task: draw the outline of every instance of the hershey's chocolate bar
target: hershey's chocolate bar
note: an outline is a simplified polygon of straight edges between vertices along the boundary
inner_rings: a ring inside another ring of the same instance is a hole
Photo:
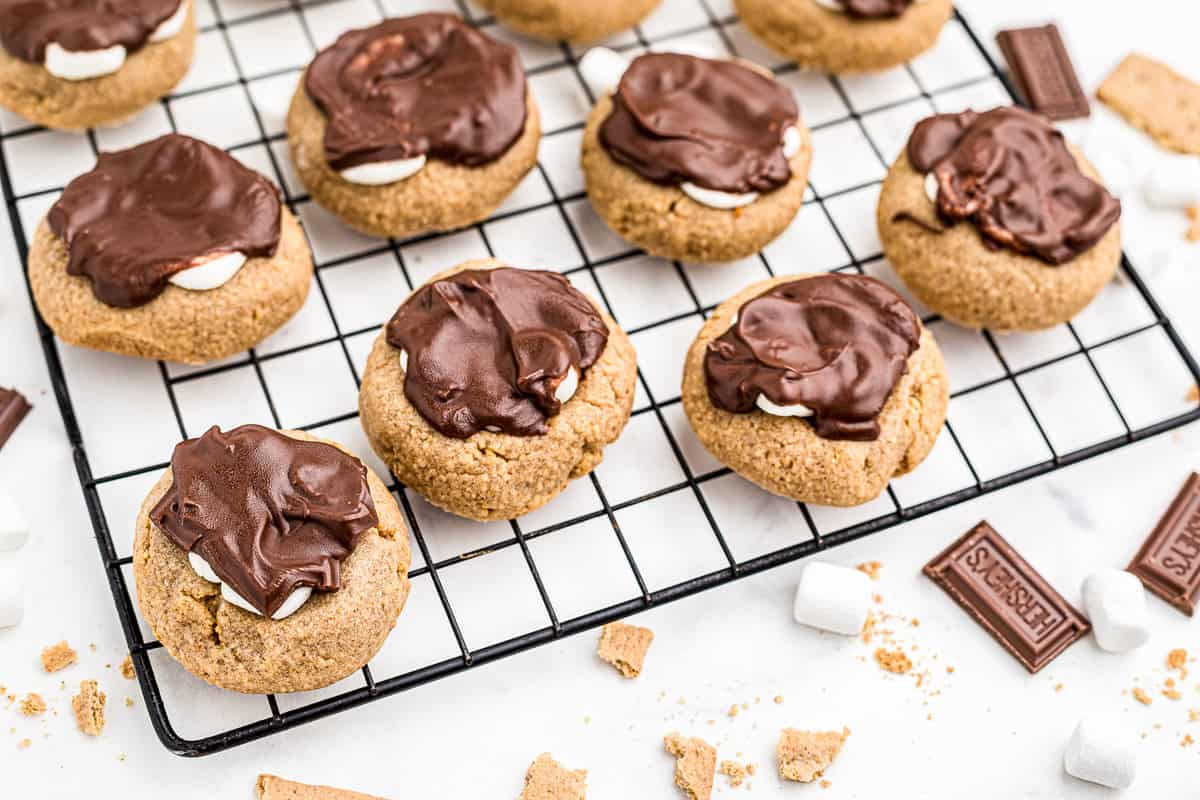
[[[1168,509],[1140,549],[1127,569],[1141,579],[1146,588],[1189,616],[1193,616],[1200,598],[1200,475],[1192,473]]]
[[[1055,25],[1001,31],[997,36],[997,42],[1009,66],[1017,90],[1029,107],[1053,120],[1062,120],[1090,116],[1090,104],[1084,92],[1059,31]]]
[[[31,406],[20,392],[12,389],[0,388],[0,447],[1,449],[30,410]]]
[[[1031,673],[1037,672],[1090,630],[1088,621],[1042,578],[988,522],[981,522],[924,567],[924,573],[944,590]]]

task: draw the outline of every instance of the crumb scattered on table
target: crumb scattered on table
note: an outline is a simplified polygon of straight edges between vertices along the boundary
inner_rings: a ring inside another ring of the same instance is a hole
[[[888,651],[884,648],[878,648],[875,652],[874,657],[880,667],[886,671],[897,674],[903,674],[908,672],[912,667],[912,660],[901,650]]]
[[[752,769],[753,765],[745,765],[733,760],[725,760],[720,763],[719,772],[727,777],[729,786],[733,788],[738,788],[744,783],[747,777],[753,774]]]
[[[72,706],[79,730],[88,735],[97,736],[102,732],[105,723],[104,710],[106,699],[105,693],[99,691],[98,684],[96,680],[85,680],[80,683],[80,693],[72,697]]]
[[[17,749],[28,749],[31,745],[31,739],[26,738],[21,740],[17,743]]]
[[[858,570],[868,575],[873,580],[878,580],[883,564],[879,561],[867,561],[856,566]]]
[[[37,716],[45,712],[47,708],[47,704],[41,695],[36,693],[28,693],[21,701],[19,707],[20,713],[27,716]]]
[[[1135,700],[1143,705],[1149,706],[1152,702],[1152,698],[1140,687],[1133,688],[1131,693]]]
[[[716,768],[717,750],[701,738],[687,738],[673,732],[664,738],[664,745],[667,751],[676,758],[674,780],[676,785],[685,792],[689,800],[709,800],[712,794]]]
[[[133,680],[136,676],[135,668],[134,668],[131,656],[127,655],[120,665],[120,674],[126,679]]]
[[[587,770],[569,770],[553,759],[549,753],[543,753],[537,757],[527,770],[524,789],[517,800],[585,800]]]
[[[48,673],[57,672],[77,662],[77,655],[67,642],[64,640],[42,649],[41,660],[44,670]]]
[[[777,695],[773,698],[773,702],[778,705],[784,703],[784,697],[781,695]]]
[[[653,631],[647,628],[616,622],[603,626],[597,651],[600,658],[613,666],[626,678],[636,678],[642,671],[646,653],[654,638]]]
[[[1188,391],[1185,400],[1189,403],[1200,403],[1200,385],[1193,384]]]
[[[850,733],[849,729],[844,727],[841,732],[831,731],[819,732],[803,731],[787,727],[782,731],[777,749],[777,756],[780,776],[786,780],[797,782],[810,783],[821,777],[836,758]]]

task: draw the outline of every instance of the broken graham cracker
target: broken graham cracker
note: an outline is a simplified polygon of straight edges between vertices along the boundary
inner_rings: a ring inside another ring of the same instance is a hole
[[[654,633],[650,629],[614,621],[602,627],[597,653],[601,659],[615,667],[623,677],[632,679],[639,676],[643,667],[646,654],[654,638]]]
[[[378,797],[332,787],[317,785],[311,785],[289,781],[270,774],[259,774],[256,785],[256,800],[386,800]]]
[[[42,650],[41,655],[41,660],[44,670],[48,673],[57,672],[77,662],[77,656],[75,650],[70,647],[67,641],[63,640]]]
[[[1200,85],[1184,77],[1166,65],[1136,53],[1131,53],[1102,84],[1097,93],[1100,99],[1119,113],[1132,125],[1146,132],[1162,146],[1174,151],[1187,154],[1200,154]]]
[[[43,713],[47,710],[47,704],[41,695],[36,693],[28,693],[22,700],[19,705],[19,709],[20,713],[26,716],[37,716]]]
[[[549,753],[543,753],[537,757],[527,770],[524,788],[519,796],[518,800],[585,800],[587,770],[569,770],[553,759]]]
[[[689,800],[709,800],[712,794],[715,777],[717,749],[700,738],[686,738],[676,732],[664,737],[664,745],[667,751],[676,758],[674,780],[676,785],[685,792]]]
[[[98,736],[102,731],[105,723],[104,710],[106,699],[105,693],[99,691],[97,680],[85,680],[80,683],[80,693],[73,697],[71,703],[79,730],[87,735]]]
[[[782,731],[777,749],[777,757],[780,776],[788,781],[810,783],[822,777],[825,771],[837,757],[850,733],[849,729],[844,727],[841,732],[833,731],[817,732],[803,731],[787,727]]]
[[[744,765],[736,761],[730,760],[725,760],[720,763],[719,772],[727,777],[729,786],[733,788],[738,788],[743,784],[748,776],[752,774],[752,765]]]
[[[898,649],[891,651],[881,648],[877,648],[874,654],[874,658],[883,670],[896,674],[905,674],[913,667],[912,662],[908,655],[902,650]]]

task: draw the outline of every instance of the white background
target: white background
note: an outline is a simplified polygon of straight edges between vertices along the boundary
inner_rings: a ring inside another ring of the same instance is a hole
[[[1152,598],[1154,635],[1149,645],[1131,656],[1107,656],[1087,638],[1032,678],[919,573],[922,563],[981,518],[987,518],[1075,603],[1080,581],[1093,567],[1123,566],[1197,460],[1200,427],[1191,427],[836,550],[826,558],[843,564],[882,560],[881,609],[921,620],[918,629],[894,623],[932,678],[919,690],[911,677],[886,676],[871,660],[872,646],[817,634],[790,623],[790,599],[799,565],[784,567],[640,616],[657,634],[643,677],[628,683],[594,658],[594,634],[576,637],[219,755],[192,762],[167,754],[151,731],[136,685],[115,675],[124,644],[99,562],[20,277],[5,224],[0,239],[8,268],[0,270],[0,340],[6,344],[0,383],[21,387],[37,407],[0,455],[0,479],[33,518],[34,539],[21,553],[0,555],[0,566],[18,567],[26,581],[27,614],[21,627],[0,633],[0,683],[14,693],[41,691],[56,712],[36,721],[0,707],[0,764],[7,797],[249,797],[258,771],[349,787],[391,797],[512,798],[519,792],[524,769],[539,752],[550,750],[568,766],[588,768],[591,798],[675,798],[671,759],[661,751],[661,735],[676,729],[712,740],[724,758],[740,753],[760,767],[751,796],[988,798],[1112,796],[1072,780],[1061,771],[1061,749],[1081,713],[1102,709],[1125,713],[1130,730],[1140,735],[1138,781],[1124,798],[1200,798],[1200,745],[1180,747],[1185,731],[1200,739],[1200,724],[1187,724],[1187,708],[1200,708],[1200,679],[1187,680],[1180,703],[1159,696],[1165,653],[1178,646],[1200,655],[1198,625]],[[1091,90],[1129,49],[1140,49],[1200,78],[1194,14],[1166,0],[1120,3],[962,0],[962,9],[983,37],[1011,24],[1060,20],[1087,88]],[[1170,268],[1156,272],[1151,284],[1195,347],[1200,347],[1200,323],[1193,312],[1200,287],[1200,249],[1177,247],[1184,224],[1179,214],[1148,212],[1126,197],[1126,244],[1144,270],[1173,248]],[[780,727],[824,728],[847,725],[854,733],[829,775],[831,788],[781,786],[774,776],[773,749]],[[74,683],[95,676],[109,695],[108,726],[97,740],[76,732],[68,704]],[[54,677],[42,674],[36,658],[41,647],[65,637],[79,649],[81,663]],[[1156,698],[1148,709],[1134,703],[1126,692],[1141,684]],[[741,701],[752,707],[732,720],[724,712]],[[1121,128],[1100,110],[1098,124]]]

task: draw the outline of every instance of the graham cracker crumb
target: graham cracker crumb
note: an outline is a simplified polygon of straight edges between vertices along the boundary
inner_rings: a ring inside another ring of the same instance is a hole
[[[553,759],[549,753],[542,753],[528,768],[525,778],[525,787],[517,800],[585,800],[587,770],[569,770]]]
[[[1167,658],[1167,665],[1168,669],[1180,672],[1183,679],[1187,678],[1187,670],[1186,666],[1188,659],[1188,653],[1186,649],[1180,648],[1169,651]]]
[[[744,765],[732,760],[726,760],[721,762],[719,768],[719,772],[727,777],[729,786],[733,788],[738,788],[743,784],[748,775],[752,774],[750,767],[753,765]]]
[[[712,794],[715,775],[717,750],[712,746],[700,738],[686,738],[677,733],[672,733],[664,738],[664,745],[667,751],[676,758],[674,778],[675,784],[686,793],[689,800],[709,800]]]
[[[880,667],[886,671],[897,674],[903,674],[908,672],[912,667],[911,659],[901,650],[889,651],[883,648],[878,648],[875,652],[874,656]]]
[[[1057,683],[1054,687],[1054,691],[1057,692],[1061,692],[1064,688],[1064,684],[1062,683]]]
[[[132,697],[125,697],[125,707],[132,707],[136,704]]]
[[[836,758],[850,733],[849,729],[844,727],[840,733],[835,731],[818,732],[802,731],[787,727],[781,732],[781,736],[777,749],[777,756],[780,776],[786,780],[798,782],[810,783],[823,776],[824,772]]]
[[[1185,734],[1181,741],[1180,746],[1185,748],[1190,746],[1195,741],[1190,734]]]
[[[738,716],[740,710],[737,704],[733,704],[729,709],[727,713],[729,717],[733,718]]]
[[[56,672],[69,666],[77,661],[77,653],[64,640],[42,649],[41,659],[44,670],[48,673]]]
[[[127,655],[120,665],[120,674],[126,679],[131,680],[135,679],[136,675],[131,656]]]
[[[1200,385],[1194,384],[1190,388],[1185,398],[1188,403],[1200,403]]]
[[[1143,689],[1139,687],[1132,688],[1132,695],[1137,702],[1147,706],[1151,705],[1152,699]]]
[[[1200,709],[1193,709],[1189,711],[1189,722],[1195,722],[1200,721]]]
[[[1182,693],[1177,689],[1167,688],[1162,690],[1162,694],[1169,699],[1177,701],[1182,698]]]
[[[26,738],[21,740],[17,743],[17,749],[28,749],[31,745],[31,739]]]
[[[873,601],[877,604],[883,604],[883,596],[877,593],[873,595]]]
[[[600,658],[615,667],[623,677],[632,679],[640,675],[647,651],[653,641],[654,635],[650,629],[617,622],[603,626],[597,651]]]
[[[37,716],[45,712],[47,708],[47,704],[40,694],[34,693],[28,693],[21,702],[19,708],[21,714],[28,716]]]
[[[777,695],[773,698],[773,702],[778,705],[784,703],[784,697],[781,695]]]
[[[878,580],[882,566],[882,563],[878,561],[867,561],[856,566],[858,570],[868,575],[873,580]]]
[[[823,789],[827,789],[832,786],[832,782],[826,779],[822,779],[819,784]]]
[[[79,730],[88,735],[97,736],[102,732],[105,723],[104,710],[106,699],[105,693],[99,691],[98,684],[95,680],[85,680],[80,683],[80,693],[72,697],[72,706]]]

